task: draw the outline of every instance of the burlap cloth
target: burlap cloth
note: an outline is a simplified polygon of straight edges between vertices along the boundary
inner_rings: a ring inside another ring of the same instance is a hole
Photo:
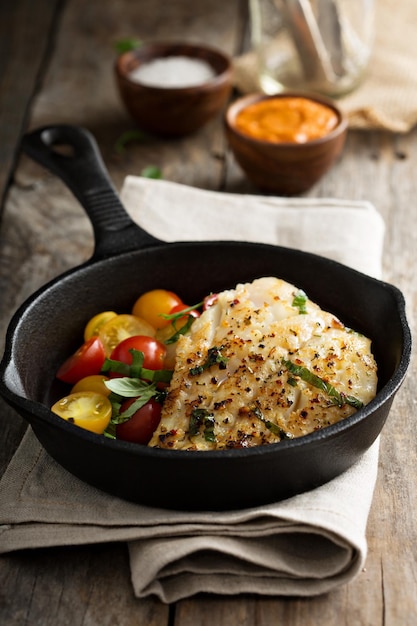
[[[350,128],[381,129],[402,133],[408,132],[417,122],[417,56],[415,46],[417,31],[417,2],[413,0],[375,0],[376,9],[375,20],[375,42],[367,73],[363,82],[355,91],[341,98],[337,102],[341,109],[347,114]],[[252,51],[245,55],[234,60],[235,68],[235,85],[239,91],[246,93],[261,90],[257,78],[256,56]]]
[[[167,603],[201,592],[236,595],[245,592],[267,595],[310,596],[326,592],[353,579],[364,565],[367,550],[366,526],[377,473],[378,440],[355,466],[341,476],[317,489],[281,502],[246,510],[215,513],[170,511],[133,504],[105,494],[73,477],[48,456],[29,429],[0,483],[0,552],[39,547],[122,541],[128,541],[133,589],[138,598],[154,594]],[[325,254],[379,277],[384,225],[378,212],[368,203],[334,200],[288,199],[242,196],[204,191],[169,182],[127,177],[121,196],[130,213],[150,232],[164,239],[246,239],[281,243]]]

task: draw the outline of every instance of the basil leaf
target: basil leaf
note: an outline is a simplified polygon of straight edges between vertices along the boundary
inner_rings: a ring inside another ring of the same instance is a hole
[[[122,401],[121,396],[115,393],[111,392],[108,397],[108,398],[112,405],[112,416],[117,415],[120,411],[120,409]]]
[[[154,394],[148,396],[145,394],[138,398],[122,413],[120,413],[111,420],[112,424],[121,424],[129,420],[135,413],[137,411],[145,405],[150,399]]]
[[[151,388],[155,391],[155,386],[137,378],[120,377],[122,378],[116,378],[105,381],[105,384],[108,389],[122,397],[134,397],[148,393],[148,389]],[[153,393],[148,397],[152,397]]]

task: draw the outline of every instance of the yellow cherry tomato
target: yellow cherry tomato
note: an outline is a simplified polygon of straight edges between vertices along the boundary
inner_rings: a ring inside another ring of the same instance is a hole
[[[162,289],[155,289],[142,294],[136,301],[132,310],[133,315],[138,316],[147,321],[156,329],[160,329],[168,325],[170,322],[162,317],[162,314],[169,314],[173,308],[182,303],[182,299],[173,292]]]
[[[71,394],[61,399],[52,406],[51,410],[60,417],[80,427],[95,433],[100,434],[104,432],[110,421],[112,413],[112,406],[108,398],[103,395],[93,392],[85,391]]]
[[[171,323],[163,328],[156,330],[156,337],[160,342],[165,344],[165,342],[173,337],[184,324],[181,320],[177,322],[175,328],[172,323]]]
[[[84,340],[86,341],[90,339],[90,338],[99,334],[99,329],[106,323],[118,315],[113,311],[105,311],[98,314],[91,318],[87,324],[84,331]]]
[[[107,357],[109,357],[113,350],[120,342],[132,336],[142,335],[147,336],[154,337],[156,332],[154,327],[145,320],[133,315],[127,314],[121,314],[112,318],[99,329],[99,337],[101,340]]]
[[[83,378],[75,384],[71,390],[71,393],[85,392],[86,391],[98,393],[107,396],[110,394],[110,391],[103,382],[110,379],[102,374],[88,376]]]

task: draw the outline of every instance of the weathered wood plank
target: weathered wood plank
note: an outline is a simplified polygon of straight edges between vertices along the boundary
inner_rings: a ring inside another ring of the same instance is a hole
[[[35,3],[30,0],[3,0],[0,5],[0,216],[13,172],[13,168],[19,151],[20,138],[23,133],[27,114],[43,70],[46,55],[53,38],[53,28],[58,19],[62,0],[39,0]],[[9,217],[3,214],[2,228],[0,235],[0,244],[2,248],[0,278],[0,345],[2,350],[6,323],[14,309],[18,290],[14,281],[15,267],[20,265],[25,259],[25,251],[20,238],[20,231],[13,225],[10,229],[8,225]],[[2,443],[0,450],[0,472],[4,471],[26,427],[20,419],[1,400],[0,407],[1,413],[5,418],[1,423]]]
[[[0,152],[0,205],[1,205],[11,176],[17,155],[20,136],[23,131],[29,104],[32,98],[42,71],[43,61],[51,41],[51,31],[61,4],[62,0],[39,0],[35,3],[31,0],[3,0],[0,4],[0,122],[1,131]]]
[[[133,597],[130,585],[127,550],[125,546],[111,544],[104,546],[96,546],[39,550],[34,554],[29,551],[14,555],[2,557],[0,571],[0,608],[1,624],[15,625],[70,626],[77,624],[100,626],[135,626],[140,623],[149,626],[165,626],[168,622],[169,608],[156,600],[139,601]]]

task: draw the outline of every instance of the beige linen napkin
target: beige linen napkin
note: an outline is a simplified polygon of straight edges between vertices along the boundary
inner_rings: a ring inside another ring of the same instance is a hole
[[[417,122],[417,57],[415,49],[417,14],[417,2],[413,0],[375,0],[376,11],[375,18],[375,42],[366,76],[362,84],[355,91],[337,100],[340,106],[348,116],[350,128],[383,129],[390,131],[404,133],[409,131]],[[244,93],[260,90],[257,74],[256,56],[252,51],[245,55],[235,59],[235,87]]]
[[[288,595],[311,596],[326,592],[353,579],[363,567],[366,556],[366,525],[377,473],[378,440],[355,466],[341,476],[319,488],[284,501],[241,511],[211,512],[192,512],[170,511],[138,505],[114,498],[78,480],[55,463],[43,449],[29,429],[0,483],[0,552],[39,547],[120,541],[128,541],[133,589],[137,597],[155,595],[167,603],[203,592],[233,595],[246,592],[268,595]],[[281,243],[297,241],[299,247],[316,251],[321,247],[327,251],[334,223],[339,224],[337,255],[359,269],[378,275],[384,228],[381,218],[371,204],[325,200],[266,198],[208,192],[168,182],[128,177],[122,191],[122,198],[131,214],[152,233],[164,239],[175,238],[187,223],[182,239],[244,238],[256,241],[276,239]],[[366,255],[360,256],[356,241],[366,238]],[[351,244],[355,254],[349,255]]]

